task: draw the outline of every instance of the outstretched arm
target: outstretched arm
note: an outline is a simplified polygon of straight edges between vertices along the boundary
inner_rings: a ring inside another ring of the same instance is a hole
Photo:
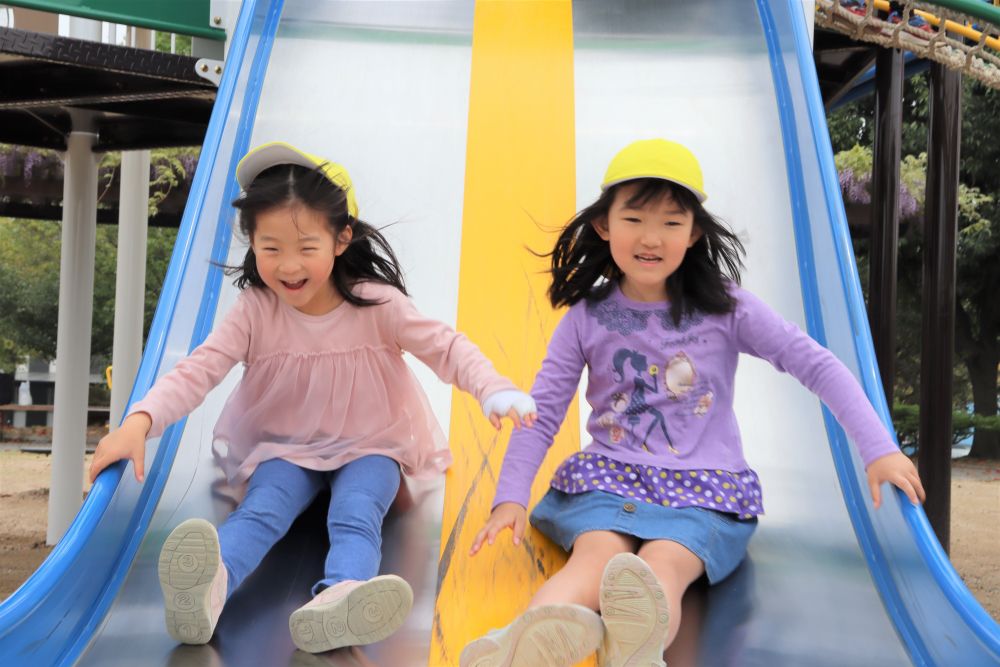
[[[498,430],[503,417],[510,417],[517,428],[523,424],[531,426],[536,416],[535,404],[531,397],[518,389],[512,382],[498,373],[490,360],[464,335],[444,323],[421,314],[409,298],[398,292],[392,295],[390,305],[393,315],[393,332],[397,345],[403,350],[410,352],[433,370],[440,379],[473,395],[480,403],[485,414]]]
[[[540,370],[530,393],[538,404],[538,418],[533,429],[514,432],[509,442],[501,471],[493,506],[497,508],[501,503],[512,502],[524,508],[528,507],[531,485],[564,420],[568,407],[576,392],[582,371],[586,363],[577,329],[575,313],[572,309],[563,318],[555,329]]]
[[[141,482],[144,476],[145,439],[160,436],[167,426],[193,411],[202,402],[209,391],[217,385],[237,362],[246,360],[250,337],[250,325],[246,301],[242,296],[239,301],[201,345],[158,380],[142,400],[132,405],[126,418],[119,427],[100,440],[88,472],[92,482],[104,468],[119,460],[128,459],[133,462],[136,479]]]
[[[741,290],[735,320],[737,336],[741,350],[767,360],[779,370],[788,372],[819,397],[826,404],[858,448],[865,466],[875,508],[881,505],[879,486],[887,481],[898,487],[915,503],[924,499],[924,493],[915,467],[900,450],[878,416],[860,385],[845,365],[830,351],[818,343],[795,325],[787,321],[752,294]]]
[[[514,545],[521,543],[527,524],[527,508],[530,498],[530,489],[538,470],[564,419],[568,406],[576,391],[585,360],[580,344],[573,309],[564,316],[553,334],[547,353],[532,389],[532,395],[538,402],[538,417],[534,429],[516,431],[512,435],[505,455],[491,514],[475,538],[470,550],[470,555],[475,555],[485,543],[492,545],[500,533],[510,527]]]

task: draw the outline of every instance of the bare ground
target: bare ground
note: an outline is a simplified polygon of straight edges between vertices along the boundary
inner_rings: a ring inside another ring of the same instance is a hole
[[[1000,568],[996,568],[1000,517],[1000,462],[959,459],[954,462],[952,476],[951,556],[956,569],[972,592],[994,619],[1000,619]],[[17,448],[0,449],[0,600],[5,599],[32,573],[51,551],[45,544],[49,475],[49,457],[44,454],[21,453]],[[85,489],[90,489],[85,479]]]

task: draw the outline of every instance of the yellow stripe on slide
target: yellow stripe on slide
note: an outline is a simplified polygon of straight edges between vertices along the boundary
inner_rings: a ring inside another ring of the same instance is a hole
[[[570,0],[528,1],[479,0],[475,7],[457,327],[478,344],[501,372],[527,391],[542,361],[549,338],[562,313],[553,311],[546,301],[548,261],[533,256],[526,248],[541,252],[552,250],[554,231],[575,213],[575,150],[572,13]],[[564,561],[563,551],[532,530],[518,548],[512,545],[510,531],[503,534],[495,545],[470,558],[467,551],[488,516],[511,426],[495,433],[473,398],[456,391],[453,396],[449,441],[456,462],[447,474],[438,591],[429,665],[454,666],[464,645],[492,628],[505,625],[524,609],[534,592]],[[555,466],[579,445],[578,409],[574,400],[562,430],[532,488],[533,504],[544,494]]]

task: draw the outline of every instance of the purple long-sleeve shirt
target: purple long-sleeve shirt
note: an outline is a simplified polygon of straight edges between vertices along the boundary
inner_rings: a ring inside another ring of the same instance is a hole
[[[736,473],[748,470],[733,406],[734,382],[739,352],[747,353],[769,361],[778,370],[790,373],[825,402],[859,449],[864,464],[899,450],[850,371],[830,352],[751,293],[733,285],[736,308],[723,315],[694,314],[673,325],[667,302],[638,302],[628,299],[616,287],[606,299],[596,303],[579,302],[570,308],[557,327],[531,392],[538,406],[538,420],[533,429],[516,430],[509,441],[493,506],[510,501],[528,507],[530,486],[560,426],[585,366],[589,369],[587,400],[593,409],[586,427],[593,441],[584,451],[628,463],[665,470],[722,470]]]

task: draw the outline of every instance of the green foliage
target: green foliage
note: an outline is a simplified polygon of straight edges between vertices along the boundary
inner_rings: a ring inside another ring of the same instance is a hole
[[[49,360],[55,357],[58,313],[61,236],[60,224],[50,221],[0,219],[0,368],[11,369],[25,354]],[[117,256],[117,225],[98,225],[95,243],[95,266],[91,353],[93,366],[108,364],[112,353],[115,280]],[[198,148],[172,148],[151,151],[150,200],[149,215],[153,216],[169,194],[188,180],[197,162]],[[34,179],[61,179],[63,164],[55,151],[0,145],[0,184],[5,177],[15,177],[29,184]],[[176,237],[176,229],[148,228],[144,329],[148,332]],[[121,164],[121,153],[102,154],[98,169],[99,204],[118,177]]]
[[[177,34],[173,36],[175,40],[175,53],[182,55],[191,55],[192,51],[192,36]],[[171,33],[161,32],[157,32],[155,38],[155,51],[171,53]]]
[[[150,154],[150,187],[148,213],[150,217],[157,215],[159,205],[167,198],[173,189],[180,186],[192,175],[200,149],[195,147],[157,149]],[[98,198],[99,205],[102,198],[118,178],[122,160],[120,152],[104,153],[99,165],[99,180],[102,188]]]
[[[963,410],[955,410],[952,414],[953,427],[952,432],[952,444],[956,444],[965,439],[975,430],[1000,432],[1000,416],[985,416],[973,414]],[[920,409],[918,405],[896,402],[893,407],[893,423],[896,430],[898,440],[901,445],[917,446],[919,439],[919,423]]]
[[[49,267],[59,267],[59,226],[41,222],[0,219],[0,291],[0,339],[3,355],[0,359],[0,367],[11,368],[21,355],[30,354],[55,358],[55,324],[57,320],[58,282],[51,280],[48,274]]]
[[[869,173],[872,169],[873,157],[871,148],[856,144],[849,149],[837,153],[834,158],[836,167],[839,171],[850,169],[857,173]]]
[[[874,96],[867,96],[849,104],[842,106],[828,116],[827,123],[833,149],[835,154],[849,150],[855,145],[871,146],[873,141]]]
[[[1000,288],[1000,172],[1000,142],[996,141],[996,118],[1000,118],[1000,92],[965,79],[963,91],[956,275],[956,363],[954,387],[955,424],[965,424],[963,407],[974,400],[981,419],[996,415],[997,367],[1000,350],[1000,308],[995,307]],[[924,202],[927,161],[928,75],[922,75],[908,80],[904,88],[901,176],[901,191],[914,197],[918,213],[903,218],[898,249],[897,370],[894,386],[896,399],[915,405],[919,400],[919,375]],[[846,200],[861,204],[870,182],[873,105],[871,98],[843,107],[832,114],[829,123]],[[1000,456],[995,429],[984,426],[977,431],[973,455]],[[867,238],[854,241],[860,273],[867,274]],[[867,279],[861,285],[867,290]]]
[[[0,308],[0,368],[11,368],[25,353],[48,360],[55,357],[58,310],[61,228],[56,222],[0,219]],[[113,337],[116,259],[117,255],[117,226],[99,225],[96,237],[93,314],[91,351],[93,363],[103,365],[111,359]],[[148,332],[176,237],[176,229],[150,228],[148,232],[144,324],[144,330]]]
[[[925,199],[927,159],[926,151],[915,155],[906,155],[900,161],[900,180],[903,192],[910,194],[914,198],[921,216]],[[959,183],[959,215],[966,228],[975,224],[985,223],[989,227],[989,220],[984,218],[984,213],[989,213],[985,206],[993,201],[993,196],[982,193],[979,188]],[[839,172],[849,170],[858,175],[866,175],[870,177],[873,165],[873,152],[871,148],[856,144],[851,148],[835,155],[835,164]]]

